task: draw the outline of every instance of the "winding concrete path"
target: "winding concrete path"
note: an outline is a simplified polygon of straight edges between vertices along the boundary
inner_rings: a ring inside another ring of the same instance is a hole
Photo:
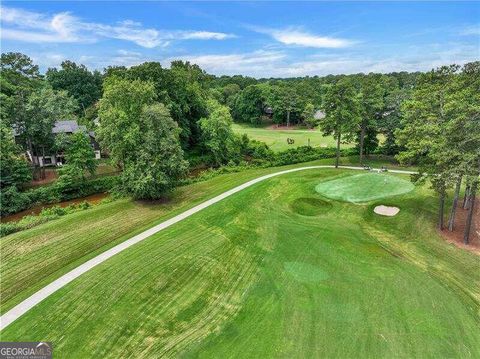
[[[14,307],[0,317],[0,331],[16,320],[46,298],[86,272],[105,261],[135,244],[144,240],[149,237],[178,222],[238,192],[255,184],[270,178],[289,173],[306,170],[324,168],[335,168],[334,166],[326,165],[302,167],[276,172],[256,178],[212,198],[174,217],[151,228],[119,244],[91,259],[60,277],[35,293]],[[407,174],[412,174],[416,172],[400,170],[389,170],[389,172]],[[341,166],[340,169],[364,170],[363,167]]]

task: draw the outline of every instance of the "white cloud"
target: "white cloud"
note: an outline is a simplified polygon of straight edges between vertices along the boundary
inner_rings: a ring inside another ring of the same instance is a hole
[[[93,42],[97,41],[101,38],[109,38],[129,41],[146,48],[151,48],[168,45],[175,40],[222,40],[234,37],[234,35],[220,32],[200,31],[164,31],[152,28],[144,28],[141,23],[130,20],[125,20],[112,25],[89,22],[85,22],[67,12],[58,13],[53,15],[32,12],[15,8],[1,7],[2,18],[2,38],[17,41],[40,43]]]
[[[290,27],[285,29],[270,29],[255,27],[249,27],[254,31],[267,34],[277,41],[286,45],[292,45],[304,47],[323,48],[340,48],[352,46],[355,42],[347,39],[317,35],[306,32],[299,28]]]
[[[141,64],[148,60],[139,52],[124,50],[118,50],[116,55],[108,62],[110,63],[105,63],[103,67],[106,67],[110,65],[119,66],[124,66],[129,67]]]
[[[230,34],[216,32],[202,31],[182,31],[177,34],[181,39],[194,39],[207,40],[211,39],[218,40],[223,40],[229,38],[233,38],[237,36]]]
[[[274,64],[277,64],[286,58],[286,54],[276,51],[269,51],[259,50],[249,53],[219,54],[197,55],[187,55],[168,58],[163,61],[164,65],[168,65],[171,61],[180,59],[186,61],[196,64],[210,73],[217,74],[247,74],[261,77],[261,73],[264,71],[268,72]]]
[[[463,29],[460,31],[460,35],[468,36],[473,35],[480,36],[480,26],[478,25],[471,25],[473,26],[468,26]]]
[[[332,54],[318,53],[299,58],[284,50],[280,51],[271,51],[262,50],[246,53],[225,54],[189,55],[168,58],[161,62],[165,65],[175,59],[182,59],[197,64],[208,72],[218,75],[230,75],[239,74],[253,76],[257,78],[311,76],[317,75],[322,76],[330,74],[345,74],[377,72],[386,73],[397,71],[426,71],[444,65],[455,63],[461,65],[478,59],[479,54],[474,45],[451,43],[441,46],[433,44],[416,48],[409,48],[409,54],[384,56],[365,56],[361,54]]]
[[[39,65],[42,68],[47,68],[59,66],[63,61],[67,60],[67,56],[63,54],[59,53],[44,52],[42,53],[34,53],[31,57],[34,63]]]
[[[310,55],[301,60],[290,55],[287,51],[260,50],[246,53],[214,54],[197,54],[174,56],[163,58],[150,56],[140,51],[134,51],[121,49],[109,56],[87,56],[83,55],[76,58],[54,53],[32,54],[33,61],[44,68],[57,66],[67,58],[86,65],[91,68],[102,69],[110,65],[124,66],[128,67],[137,65],[147,61],[159,61],[167,68],[172,60],[180,60],[189,61],[198,65],[209,73],[220,75],[230,75],[241,74],[259,78],[310,76],[318,75],[322,76],[330,74],[345,74],[377,72],[386,73],[396,71],[426,71],[439,66],[455,63],[461,65],[478,59],[478,50],[474,51],[474,46],[449,44],[448,49],[437,45],[433,45],[411,50],[410,54],[401,56],[378,57],[364,56],[360,54],[346,54],[340,55],[318,53]]]

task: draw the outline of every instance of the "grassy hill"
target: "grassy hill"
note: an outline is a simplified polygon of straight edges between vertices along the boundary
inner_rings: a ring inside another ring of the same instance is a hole
[[[58,357],[157,357],[161,356],[218,357],[480,357],[480,274],[477,256],[447,244],[436,233],[434,226],[437,199],[426,187],[411,188],[396,196],[385,195],[369,203],[349,203],[347,195],[340,201],[325,197],[314,189],[321,184],[359,174],[348,170],[319,169],[289,174],[267,180],[226,199],[130,248],[90,271],[44,301],[1,333],[4,341],[49,339],[53,344]],[[184,196],[194,203],[207,194],[246,180],[252,174],[240,173],[206,182],[199,188],[189,187]],[[118,220],[91,218],[98,231],[115,231],[115,225],[136,220],[134,209],[117,212]],[[376,216],[371,209],[379,203],[401,207],[400,215],[390,218]],[[52,228],[40,225],[46,242]],[[30,239],[41,246],[41,231]],[[148,214],[148,206],[138,217]],[[395,176],[396,180],[409,177]]]

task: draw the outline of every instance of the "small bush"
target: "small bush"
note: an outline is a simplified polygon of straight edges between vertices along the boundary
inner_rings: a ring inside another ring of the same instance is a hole
[[[1,215],[4,216],[10,214],[16,213],[25,209],[28,208],[31,203],[30,197],[25,193],[17,191],[19,190],[14,186],[9,186],[9,187],[1,189],[0,193]]]
[[[3,237],[7,235],[12,233],[17,232],[17,225],[14,223],[3,223],[1,224],[0,225],[0,237]]]
[[[39,216],[47,217],[50,216],[62,216],[66,214],[67,212],[67,208],[63,208],[59,206],[54,206],[49,208],[45,208],[40,212]]]

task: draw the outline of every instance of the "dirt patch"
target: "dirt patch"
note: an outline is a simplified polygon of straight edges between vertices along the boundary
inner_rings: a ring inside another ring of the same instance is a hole
[[[457,207],[454,230],[451,232],[446,229],[442,231],[438,231],[442,237],[446,239],[448,242],[453,244],[459,247],[470,251],[480,256],[480,200],[477,198],[475,205],[475,212],[473,216],[473,220],[472,227],[470,233],[470,242],[467,246],[463,242],[463,237],[466,224],[466,219],[469,211],[462,208],[462,202],[460,199]]]
[[[45,178],[33,180],[26,186],[29,187],[36,187],[40,186],[54,182],[58,178],[58,174],[56,168],[45,168]]]
[[[381,205],[374,207],[374,212],[377,214],[385,216],[394,216],[398,214],[400,210],[398,207],[394,207],[382,205]]]

